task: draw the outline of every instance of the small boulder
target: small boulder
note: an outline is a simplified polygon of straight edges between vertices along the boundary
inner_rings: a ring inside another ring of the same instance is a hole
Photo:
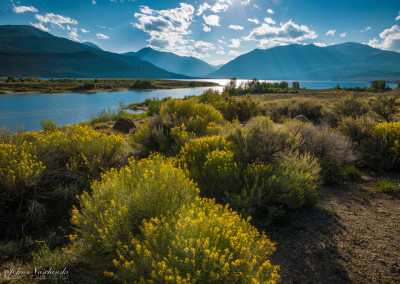
[[[310,120],[308,119],[303,115],[299,115],[294,118],[294,119],[304,123],[310,123]]]
[[[112,129],[121,132],[126,133],[126,134],[130,132],[131,129],[135,129],[136,127],[134,123],[129,119],[125,118],[119,118],[113,126]]]

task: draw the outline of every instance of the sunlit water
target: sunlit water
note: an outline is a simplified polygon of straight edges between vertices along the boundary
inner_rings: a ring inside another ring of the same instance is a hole
[[[71,124],[89,120],[92,114],[98,114],[102,109],[106,108],[117,109],[120,102],[127,104],[144,101],[147,98],[162,98],[167,97],[180,98],[191,95],[199,95],[208,88],[196,88],[165,90],[137,91],[85,93],[36,94],[26,94],[0,95],[0,126],[6,126],[14,131],[18,126],[23,126],[25,130],[39,130],[41,120],[52,120],[59,126]],[[339,84],[342,87],[369,86],[369,83],[339,82],[311,82],[300,82],[301,87],[313,89],[319,89],[332,88]],[[230,80],[226,79],[201,79],[198,81],[210,81],[218,83],[222,86],[213,88],[221,91],[223,86]],[[267,81],[270,82],[280,82],[278,81]],[[244,80],[238,80],[239,83]]]

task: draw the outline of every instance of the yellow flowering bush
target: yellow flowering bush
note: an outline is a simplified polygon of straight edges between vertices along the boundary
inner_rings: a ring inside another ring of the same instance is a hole
[[[25,190],[27,186],[30,186],[34,183],[45,168],[41,162],[32,153],[32,142],[23,142],[22,144],[17,146],[12,144],[0,143],[0,183],[8,190],[9,194],[21,194]]]
[[[93,251],[103,255],[114,255],[117,243],[127,243],[137,234],[142,221],[162,215],[167,216],[175,211],[182,205],[192,201],[198,194],[198,190],[193,182],[187,178],[184,171],[174,167],[173,162],[157,154],[141,160],[131,159],[128,165],[118,170],[114,169],[101,176],[101,181],[94,181],[92,185],[92,193],[85,192],[80,198],[81,210],[74,209],[72,218],[73,222],[78,228],[78,233],[84,240],[87,245],[85,249],[89,253]]]
[[[69,169],[86,173],[93,177],[97,177],[100,172],[117,165],[124,155],[124,136],[112,134],[108,135],[100,133],[87,126],[74,125],[51,131],[30,132],[18,135],[15,139],[16,143],[32,142],[32,146],[37,157],[49,168],[54,169],[67,166]]]
[[[222,123],[224,119],[221,113],[215,109],[212,105],[201,103],[196,103],[196,101],[192,99],[183,100],[179,99],[171,99],[163,104],[160,110],[160,116],[170,116],[174,125],[181,125],[183,122],[187,127],[188,131],[198,134],[205,134],[208,128],[211,123]]]
[[[132,238],[129,243],[120,243],[117,250],[118,257],[113,260],[116,270],[105,273],[120,281],[127,283],[137,282],[142,283],[273,283],[279,282],[278,267],[271,264],[269,258],[275,249],[264,233],[260,233],[245,220],[226,206],[218,205],[212,200],[197,198],[195,202],[183,206],[172,216],[168,218],[162,216],[145,221],[140,229],[141,233],[140,237]]]
[[[177,160],[180,165],[187,167],[191,171],[195,169],[201,169],[207,160],[207,155],[213,151],[218,150],[224,150],[233,151],[233,143],[229,142],[221,136],[210,136],[208,137],[203,137],[192,140],[185,145],[177,156]]]
[[[377,125],[373,128],[372,133],[370,138],[365,140],[361,145],[361,152],[363,157],[371,167],[376,168],[388,170],[392,169],[400,165],[400,122],[385,122]]]

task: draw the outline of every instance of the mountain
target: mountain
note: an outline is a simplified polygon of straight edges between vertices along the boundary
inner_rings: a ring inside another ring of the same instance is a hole
[[[82,44],[86,45],[93,48],[100,49],[101,51],[101,48],[97,46],[97,45],[91,42],[82,42]]]
[[[8,25],[4,26],[0,26],[0,76],[5,76],[9,75],[29,77],[73,77],[82,78],[86,77],[111,78],[155,78],[176,79],[189,78],[186,76],[169,72],[135,56],[126,56],[110,52],[104,51],[92,45],[83,44],[63,38],[57,37],[45,32],[30,26]]]
[[[142,49],[135,53],[133,52],[126,53],[125,55],[136,56],[155,65],[168,71],[189,76],[198,77],[203,77],[212,72],[216,71],[216,69],[207,63],[199,59],[193,57],[189,57],[179,56],[173,53],[167,52],[163,52],[155,50],[151,48],[147,47]]]
[[[244,54],[229,62],[208,76],[215,78],[230,78],[235,77],[249,79],[256,78],[260,79],[283,80],[330,80],[334,81],[347,80],[366,80],[368,81],[378,79],[391,80],[400,78],[400,53],[389,51],[380,50],[369,46],[357,43],[346,43],[325,47],[318,47],[314,45],[297,45],[297,44],[282,46],[264,50],[256,49],[246,54]]]

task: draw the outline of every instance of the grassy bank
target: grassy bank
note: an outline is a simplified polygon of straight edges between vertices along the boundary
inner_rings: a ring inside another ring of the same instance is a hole
[[[153,89],[173,89],[180,88],[203,87],[207,87],[218,86],[218,84],[211,82],[185,81],[174,80],[138,79],[53,79],[43,80],[35,78],[21,78],[15,79],[13,76],[0,80],[0,94],[19,93],[50,93],[73,92],[89,92],[112,91],[140,90]]]
[[[1,270],[19,266],[30,272],[35,268],[66,267],[70,270],[68,282],[77,283],[114,281],[118,283],[146,280],[157,282],[218,283],[280,282],[350,282],[395,283],[400,281],[398,261],[399,249],[383,250],[400,246],[400,230],[396,222],[400,216],[398,204],[400,177],[400,89],[381,92],[338,90],[294,90],[286,93],[287,85],[268,94],[235,96],[242,91],[231,88],[222,93],[210,90],[199,96],[180,99],[148,100],[142,104],[131,105],[146,112],[133,115],[122,107],[117,111],[104,111],[90,121],[77,126],[58,127],[50,122],[43,123],[44,131],[12,134],[3,131],[0,136],[0,152],[1,227],[7,228],[1,237],[0,254]],[[111,126],[119,118],[130,118],[136,126],[127,135],[114,131]]]

